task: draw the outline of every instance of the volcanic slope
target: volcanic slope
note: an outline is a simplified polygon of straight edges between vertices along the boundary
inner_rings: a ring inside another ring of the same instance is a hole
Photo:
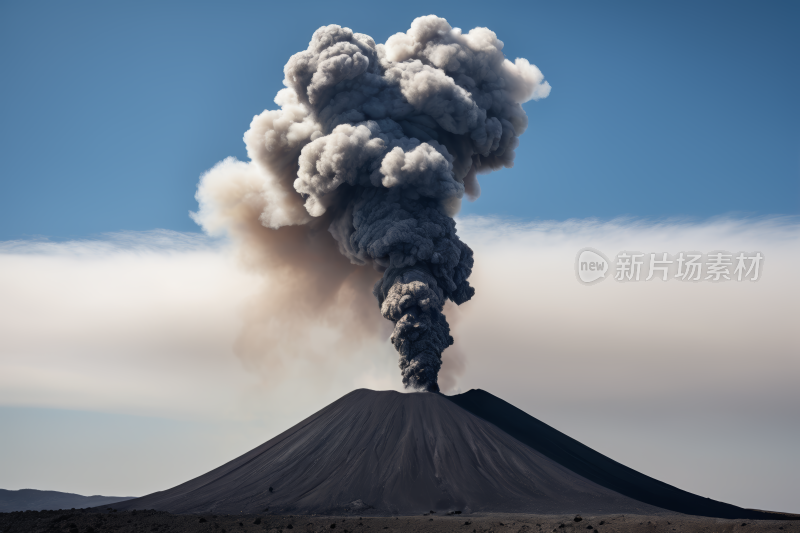
[[[254,514],[258,513],[309,514],[412,515],[430,511],[495,512],[550,514],[579,512],[599,514],[620,513],[657,514],[666,512],[657,503],[675,503],[664,495],[691,500],[693,514],[756,519],[755,512],[702,498],[666,485],[616,463],[484,391],[472,391],[451,398],[435,393],[403,393],[361,389],[352,392],[255,449],[210,472],[171,489],[113,505],[116,509],[153,509],[177,513]],[[641,492],[650,503],[636,499]]]

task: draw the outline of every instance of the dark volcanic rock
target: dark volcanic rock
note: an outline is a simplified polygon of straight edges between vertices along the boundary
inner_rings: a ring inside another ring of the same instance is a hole
[[[282,434],[220,468],[174,488],[113,506],[119,509],[155,509],[178,513],[258,513],[266,507],[280,514],[344,514],[352,502],[360,500],[376,514],[421,514],[428,510],[449,511],[470,507],[471,511],[554,513],[582,510],[590,511],[651,513],[658,510],[612,491],[571,472],[488,422],[466,411],[441,394],[382,392],[360,390],[352,392]],[[284,489],[270,493],[268,480],[275,480]]]
[[[475,389],[448,398],[461,407],[491,423],[550,459],[571,471],[604,487],[638,501],[663,509],[686,514],[722,518],[746,518],[764,520],[774,518],[774,513],[745,509],[692,494],[647,476],[623,465],[597,452],[531,416],[523,411],[483,390]]]
[[[554,514],[603,513],[657,514],[665,512],[658,491],[688,502],[697,515],[753,518],[754,512],[696,496],[644,476],[599,454],[484,391],[471,391],[451,398],[435,393],[378,392],[362,389],[346,395],[280,435],[240,457],[208,473],[169,490],[113,505],[117,509],[153,509],[175,513],[199,513],[256,514],[268,508],[275,514],[324,514],[421,515],[425,513],[456,511]],[[649,503],[643,503],[636,496],[642,487]]]

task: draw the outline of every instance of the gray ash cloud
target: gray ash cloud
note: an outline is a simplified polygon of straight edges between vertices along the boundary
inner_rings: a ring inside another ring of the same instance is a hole
[[[464,195],[474,198],[480,194],[477,174],[512,166],[518,139],[529,124],[521,102],[546,97],[550,89],[539,69],[524,59],[507,60],[503,53],[503,43],[487,28],[476,28],[465,34],[433,15],[415,19],[408,32],[391,36],[385,44],[376,44],[371,37],[333,24],[316,30],[307,49],[292,56],[285,67],[285,88],[274,98],[279,107],[256,116],[244,138],[251,161],[224,160],[202,178],[197,194],[201,209],[194,217],[210,232],[225,230],[242,246],[261,248],[241,252],[271,265],[296,269],[307,279],[310,266],[301,264],[304,258],[335,264],[336,275],[321,274],[324,283],[347,285],[351,272],[327,251],[336,249],[354,268],[373,267],[381,276],[372,289],[383,316],[395,324],[391,339],[399,353],[404,385],[435,392],[443,351],[454,342],[442,309],[447,299],[461,305],[475,294],[468,281],[473,265],[472,250],[457,237],[454,219]],[[283,260],[270,253],[286,249],[288,241],[313,253],[291,253]],[[318,243],[326,229],[336,246]],[[292,237],[265,236],[265,229]],[[336,305],[337,298],[328,298],[326,305]]]

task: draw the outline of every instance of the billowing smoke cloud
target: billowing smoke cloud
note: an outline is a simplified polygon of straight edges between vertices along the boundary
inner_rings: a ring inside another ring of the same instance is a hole
[[[249,266],[284,280],[280,289],[270,291],[268,308],[273,332],[259,344],[275,350],[281,335],[292,335],[291,320],[321,318],[348,331],[342,338],[355,339],[364,328],[378,332],[362,295],[371,283],[383,317],[395,323],[391,341],[399,353],[404,385],[435,391],[443,351],[454,342],[442,309],[447,299],[461,305],[475,294],[468,281],[473,265],[472,250],[457,237],[454,219],[463,196],[478,197],[477,174],[512,166],[519,137],[528,125],[521,102],[546,97],[551,89],[538,68],[521,58],[512,63],[502,54],[503,44],[488,28],[475,28],[465,35],[441,18],[429,16],[416,19],[408,32],[394,35],[381,45],[370,37],[333,24],[315,31],[307,50],[292,55],[284,69],[286,87],[274,98],[280,109],[256,115],[244,137],[251,162],[224,160],[202,178],[197,195],[201,207],[195,218],[209,232],[226,231],[236,240]],[[240,351],[253,350],[247,331],[241,341]]]

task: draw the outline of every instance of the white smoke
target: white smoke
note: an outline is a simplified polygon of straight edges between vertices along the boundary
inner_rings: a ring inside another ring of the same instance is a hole
[[[472,252],[456,235],[454,219],[464,195],[479,196],[477,174],[512,166],[519,137],[528,126],[521,102],[546,97],[551,89],[538,68],[521,58],[512,63],[503,54],[503,43],[487,28],[476,28],[465,34],[433,15],[416,19],[407,33],[394,34],[384,45],[363,34],[333,24],[316,30],[307,49],[292,56],[284,69],[286,86],[274,99],[279,108],[256,116],[244,138],[251,162],[226,159],[202,177],[197,193],[200,209],[194,219],[210,232],[230,234],[247,266],[271,280],[270,288],[253,306],[248,323],[237,345],[238,354],[250,365],[258,365],[276,351],[292,352],[302,320],[324,321],[339,332],[334,342],[338,349],[354,349],[366,339],[385,334],[378,322],[378,311],[396,325],[390,339],[399,353],[404,385],[437,391],[442,352],[454,342],[443,312],[446,301],[462,304],[475,293],[467,281],[473,264]],[[369,286],[379,303],[368,301]]]

